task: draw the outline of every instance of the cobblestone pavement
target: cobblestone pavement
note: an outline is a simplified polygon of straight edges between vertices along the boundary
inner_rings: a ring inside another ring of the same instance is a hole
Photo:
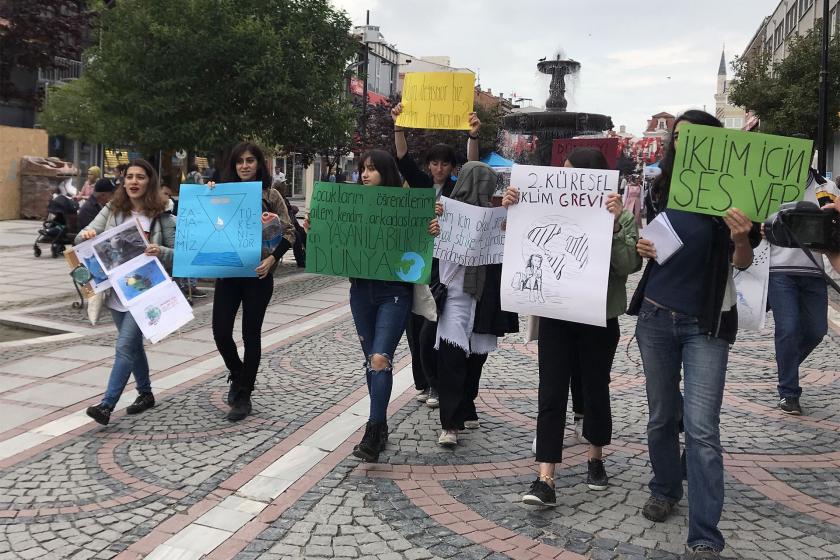
[[[398,349],[389,445],[379,464],[362,464],[350,454],[368,410],[357,339],[348,313],[344,280],[303,275],[279,281],[269,313],[254,414],[238,425],[224,421],[226,384],[209,335],[209,304],[196,307],[196,320],[168,346],[152,347],[161,356],[183,356],[153,375],[159,402],[153,410],[133,418],[118,412],[107,429],[81,421],[62,432],[55,423],[78,420],[80,410],[101,392],[114,334],[110,325],[100,328],[88,347],[101,355],[85,365],[41,379],[47,383],[79,384],[94,391],[68,404],[56,404],[42,417],[0,430],[0,559],[200,559],[363,558],[385,560],[439,558],[676,559],[684,551],[687,509],[685,499],[669,521],[655,525],[640,516],[650,474],[645,443],[646,403],[631,318],[621,318],[622,337],[613,374],[614,437],[605,457],[610,489],[595,493],[585,486],[585,450],[567,430],[567,460],[557,471],[558,507],[549,511],[522,506],[518,500],[536,475],[531,448],[536,416],[536,348],[517,335],[508,337],[486,363],[478,405],[482,428],[462,434],[461,443],[453,452],[436,446],[437,412],[414,400],[405,344]],[[832,334],[803,366],[805,417],[786,417],[776,409],[772,324],[764,334],[742,332],[731,354],[722,421],[726,469],[726,502],[721,527],[727,540],[726,558],[776,559],[840,558],[840,384],[838,380],[838,339]],[[79,339],[0,349],[1,382],[39,374],[14,368],[48,352],[79,347]],[[19,393],[32,385],[0,387],[0,405],[21,404]],[[78,320],[64,309],[60,313],[63,324]]]

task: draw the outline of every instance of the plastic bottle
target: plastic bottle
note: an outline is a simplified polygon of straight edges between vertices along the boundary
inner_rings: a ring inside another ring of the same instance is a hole
[[[262,239],[264,248],[271,252],[279,245],[283,237],[283,229],[281,220],[276,214],[268,212],[264,212],[261,218],[263,230]]]

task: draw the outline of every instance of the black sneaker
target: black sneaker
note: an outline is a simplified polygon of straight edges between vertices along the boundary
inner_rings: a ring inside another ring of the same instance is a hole
[[[127,414],[132,415],[141,413],[155,406],[155,399],[152,393],[141,393],[136,399],[133,404],[129,405],[126,410]]]
[[[378,462],[379,454],[384,447],[383,436],[383,428],[382,423],[376,423],[368,420],[365,432],[359,444],[353,449],[353,455],[367,462]]]
[[[528,505],[556,507],[556,494],[554,488],[539,478],[532,483],[528,492],[522,498],[521,502]]]
[[[718,560],[721,558],[720,553],[711,547],[706,545],[698,545],[687,550],[683,560]]]
[[[791,415],[802,415],[802,409],[800,405],[798,397],[784,397],[780,399],[778,406],[782,412]]]
[[[89,407],[86,409],[86,414],[100,424],[106,426],[109,424],[112,408],[102,403],[98,405]]]
[[[227,395],[226,402],[229,406],[233,406],[237,394],[241,389],[241,385],[237,380],[238,374],[234,374],[233,372],[229,372],[227,379],[227,381],[229,384],[229,390]]]
[[[234,401],[227,416],[227,420],[234,422],[239,421],[247,417],[252,412],[252,407],[250,397],[252,392],[246,389],[245,389],[241,389],[235,394]]]
[[[647,519],[654,522],[664,522],[673,510],[676,504],[650,495],[642,510],[643,516]]]
[[[587,484],[590,489],[595,490],[605,490],[608,486],[609,479],[605,471],[603,460],[599,459],[590,459],[588,462],[588,467]]]

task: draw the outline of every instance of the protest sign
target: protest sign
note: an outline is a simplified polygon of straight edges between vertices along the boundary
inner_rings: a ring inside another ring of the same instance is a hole
[[[802,199],[807,183],[813,143],[807,140],[684,123],[680,127],[667,207],[697,213],[721,216],[732,207],[740,209],[753,221],[762,222],[777,210],[781,204]]]
[[[471,73],[435,72],[437,73],[407,73],[404,80],[402,98],[403,111],[396,121],[396,125],[409,128],[469,130],[469,114],[473,109],[475,76]]]
[[[147,241],[137,219],[129,219],[121,224],[97,235],[90,242],[90,247],[102,270],[105,274],[109,274],[117,267],[144,253],[147,245]]]
[[[194,318],[192,309],[175,282],[170,281],[166,283],[155,293],[137,304],[128,308],[144,336],[153,343],[157,343],[166,336],[183,326]]]
[[[306,271],[312,273],[359,278],[427,284],[430,280],[433,238],[428,232],[429,221],[434,217],[435,189],[409,189],[320,182],[315,184],[310,209],[311,228],[307,237]]]
[[[613,216],[606,209],[607,194],[617,191],[619,171],[572,168],[514,165],[510,183],[520,188],[520,202],[508,209],[501,286],[501,309],[515,312],[600,326],[606,326],[606,299],[612,240]]]
[[[505,235],[501,228],[506,216],[506,210],[502,208],[490,208],[475,206],[444,197],[440,199],[444,207],[444,213],[439,219],[441,232],[434,242],[434,258],[466,266],[477,266],[502,263]]]
[[[766,320],[767,301],[768,293],[770,255],[770,245],[765,239],[753,251],[754,258],[751,266],[745,270],[735,269],[733,274],[737,297],[738,321],[739,328],[756,331],[760,331],[764,328]]]
[[[262,238],[262,184],[258,182],[220,183],[212,189],[202,185],[184,184],[180,187],[179,210],[176,232],[173,275],[179,277],[218,278],[231,277],[256,277],[255,269],[260,263]]]
[[[552,146],[551,165],[562,167],[567,159],[569,154],[575,149],[581,147],[590,147],[595,148],[602,152],[606,159],[610,169],[616,169],[618,161],[618,138],[571,138],[569,139],[554,139]]]
[[[91,298],[95,293],[99,293],[110,287],[110,283],[107,275],[97,259],[93,249],[93,240],[88,240],[65,250],[65,259],[72,271],[80,266],[84,267],[90,272],[91,280],[85,284],[79,286],[85,298]]]

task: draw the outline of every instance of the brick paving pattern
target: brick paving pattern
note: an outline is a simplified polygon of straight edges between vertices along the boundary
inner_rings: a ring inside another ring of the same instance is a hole
[[[272,560],[302,558],[424,559],[429,558],[504,559],[676,559],[684,552],[687,509],[685,499],[671,519],[656,525],[640,516],[650,474],[645,441],[646,401],[632,318],[621,318],[622,335],[612,380],[614,443],[605,450],[610,489],[596,493],[585,487],[586,451],[567,426],[567,459],[557,470],[558,508],[542,510],[521,505],[519,499],[537,473],[531,450],[536,418],[536,347],[514,334],[487,361],[478,404],[481,429],[463,433],[458,447],[450,452],[437,446],[438,413],[413,400],[413,388],[400,389],[389,410],[390,440],[379,464],[363,464],[349,454],[361,430],[338,436],[340,421],[352,408],[365,415],[360,351],[344,296],[329,300],[329,309],[298,312],[299,319],[267,324],[266,332],[275,333],[333,310],[337,316],[265,347],[252,416],[237,425],[226,422],[224,369],[218,365],[160,392],[156,408],[133,418],[117,412],[107,428],[86,424],[0,461],[0,559],[225,558]],[[787,417],[776,409],[772,322],[764,334],[741,332],[731,355],[722,421],[726,469],[726,502],[721,527],[727,540],[726,559],[840,558],[840,387],[838,383],[838,339],[830,335],[803,366],[805,417]],[[99,398],[112,354],[113,333],[108,326],[90,344],[91,360],[78,367],[63,354],[51,359],[71,368],[36,380],[32,359],[79,346],[80,340],[0,349],[0,366],[7,380],[27,379],[27,385],[0,388],[0,405],[21,407],[20,391],[56,382],[87,387],[96,393],[41,406],[49,415],[0,432],[0,447],[25,430],[37,431],[43,423],[77,411]],[[150,347],[166,375],[188,371],[199,358],[176,353],[193,344],[201,360],[215,356],[209,332],[208,300],[196,306],[196,319],[167,347]],[[307,298],[347,289],[344,280],[304,276],[279,283],[270,310],[277,318]],[[306,440],[319,434],[338,438],[334,445],[308,448],[317,458],[274,494],[254,486],[274,463],[306,451]],[[64,306],[53,315],[82,325],[77,313]],[[400,369],[409,363],[404,340],[395,357]],[[31,315],[45,318],[51,311],[40,309]]]

